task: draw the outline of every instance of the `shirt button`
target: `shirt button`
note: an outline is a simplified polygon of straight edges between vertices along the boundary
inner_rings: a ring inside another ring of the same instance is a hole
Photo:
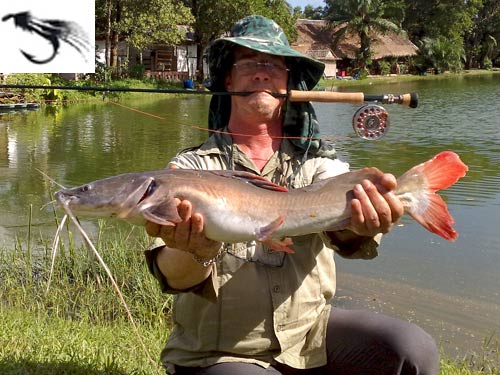
[[[280,291],[280,287],[279,285],[275,285],[272,290],[273,290],[274,293],[279,293]]]

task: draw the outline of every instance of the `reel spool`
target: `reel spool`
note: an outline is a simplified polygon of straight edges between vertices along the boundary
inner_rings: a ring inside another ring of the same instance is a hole
[[[375,104],[366,104],[357,110],[353,117],[353,129],[359,137],[369,140],[376,140],[384,136],[387,132],[389,128],[389,115],[385,108]]]

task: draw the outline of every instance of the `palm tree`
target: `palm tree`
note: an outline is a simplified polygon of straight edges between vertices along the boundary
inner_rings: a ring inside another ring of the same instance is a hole
[[[375,33],[385,34],[389,31],[395,32],[400,34],[405,32],[399,26],[384,17],[386,6],[382,0],[325,0],[326,4],[325,11],[327,19],[331,28],[335,30],[335,36],[332,43],[334,50],[340,40],[348,34],[354,34],[359,36],[360,42],[360,47],[357,54],[358,67],[361,71],[365,70],[367,66],[371,64],[371,36]]]
[[[448,71],[457,72],[462,70],[465,59],[466,58],[462,39],[459,38],[451,39],[440,36],[436,39],[424,37],[420,43],[420,59],[423,61],[419,64],[424,67],[430,66],[430,67],[434,68],[436,74]]]

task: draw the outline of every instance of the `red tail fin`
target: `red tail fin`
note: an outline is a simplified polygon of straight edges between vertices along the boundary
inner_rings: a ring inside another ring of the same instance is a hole
[[[439,195],[435,194],[436,191],[447,188],[452,185],[465,175],[468,168],[460,159],[458,155],[450,151],[445,151],[440,153],[430,160],[414,167],[406,173],[421,175],[425,182],[427,191],[423,192],[426,197],[426,207],[418,207],[424,209],[414,210],[408,210],[408,213],[418,222],[428,230],[448,240],[454,240],[458,237],[458,233],[453,228],[454,221],[449,212],[446,204]]]

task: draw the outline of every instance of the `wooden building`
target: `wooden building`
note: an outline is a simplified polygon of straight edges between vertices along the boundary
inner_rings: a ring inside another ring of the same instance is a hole
[[[124,63],[130,68],[142,62],[147,77],[169,81],[182,81],[188,79],[192,79],[196,73],[197,51],[196,44],[194,44],[192,32],[188,26],[180,25],[178,27],[185,31],[185,37],[183,41],[177,45],[170,45],[158,43],[150,45],[141,51],[131,47],[124,41],[120,41],[118,45],[118,61],[119,65]],[[96,40],[98,51],[99,60],[104,63],[105,44],[104,40]]]

